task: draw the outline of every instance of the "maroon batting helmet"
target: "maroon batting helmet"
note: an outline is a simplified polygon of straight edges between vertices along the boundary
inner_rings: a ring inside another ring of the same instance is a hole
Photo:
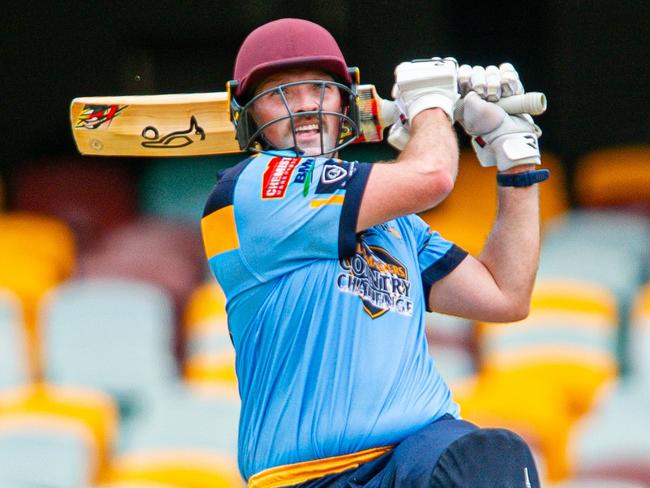
[[[257,85],[271,74],[284,69],[299,68],[318,69],[329,73],[338,81],[348,86],[353,82],[345,59],[335,39],[326,29],[317,24],[306,20],[293,18],[285,18],[270,22],[259,27],[248,35],[241,46],[235,61],[234,78],[237,82],[235,96],[241,100],[251,95]]]

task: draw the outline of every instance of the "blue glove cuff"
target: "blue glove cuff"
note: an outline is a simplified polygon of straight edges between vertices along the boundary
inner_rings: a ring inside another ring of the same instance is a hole
[[[551,172],[547,169],[538,170],[511,174],[505,174],[497,173],[497,183],[499,186],[520,187],[525,187],[542,182],[549,178]]]

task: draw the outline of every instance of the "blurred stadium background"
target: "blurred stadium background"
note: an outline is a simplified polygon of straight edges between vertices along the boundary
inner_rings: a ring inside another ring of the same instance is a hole
[[[76,153],[68,125],[68,103],[75,96],[221,91],[229,78],[237,47],[249,31],[266,21],[289,15],[321,22],[337,37],[350,65],[360,66],[363,81],[376,84],[381,95],[390,93],[393,66],[405,59],[450,54],[465,63],[486,65],[510,60],[518,69],[527,89],[546,92],[550,110],[537,121],[545,132],[541,142],[553,177],[541,186],[543,237],[541,265],[530,317],[516,325],[479,324],[437,314],[427,317],[431,352],[451,384],[465,418],[486,426],[506,426],[522,434],[534,449],[546,485],[565,488],[648,487],[650,483],[650,139],[649,68],[650,2],[634,1],[503,2],[498,4],[439,1],[306,3],[289,1],[157,2],[26,2],[5,7],[1,49],[3,75],[0,159],[0,485],[4,488],[150,487],[191,488],[241,486],[235,460],[238,399],[222,296],[204,263],[198,225],[203,203],[219,169],[236,163],[240,156],[167,159],[83,158]],[[475,254],[479,251],[495,212],[494,174],[478,166],[462,135],[461,168],[456,190],[441,206],[422,215],[434,228]],[[392,156],[392,149],[382,144],[350,147],[344,157],[368,160]]]

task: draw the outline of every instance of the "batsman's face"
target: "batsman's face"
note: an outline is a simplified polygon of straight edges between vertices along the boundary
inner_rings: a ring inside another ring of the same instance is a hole
[[[322,126],[318,114],[303,114],[310,111],[318,111],[342,113],[342,98],[339,90],[334,85],[314,83],[300,83],[277,90],[273,90],[256,101],[252,111],[255,122],[260,126],[277,119],[282,119],[269,125],[264,131],[264,136],[271,145],[278,149],[292,148],[297,144],[297,148],[307,156],[314,156],[330,152],[337,144],[341,119],[335,115],[322,115]],[[332,77],[318,70],[292,70],[273,75],[265,80],[256,90],[256,94],[289,83],[311,80],[333,81]],[[289,116],[290,111],[293,115],[295,130],[295,140]]]

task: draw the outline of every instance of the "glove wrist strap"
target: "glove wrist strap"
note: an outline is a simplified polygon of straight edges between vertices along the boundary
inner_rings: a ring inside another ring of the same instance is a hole
[[[497,173],[497,182],[498,186],[513,187],[525,187],[542,182],[549,178],[551,172],[547,169],[540,169],[542,170],[537,170],[511,174],[507,174]]]

